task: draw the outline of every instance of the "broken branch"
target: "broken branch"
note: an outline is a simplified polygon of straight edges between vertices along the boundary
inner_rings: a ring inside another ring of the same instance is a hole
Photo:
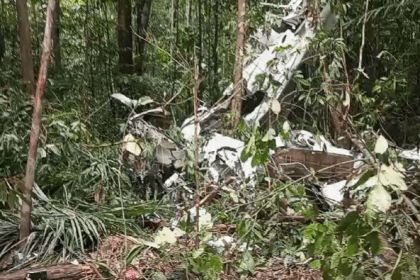
[[[0,275],[0,280],[23,280],[30,279],[31,275],[40,275],[39,277],[45,275],[46,278],[38,278],[41,279],[55,280],[62,279],[81,279],[94,274],[91,267],[87,265],[59,264],[60,265],[49,266],[42,268],[36,268],[26,269],[11,273]]]

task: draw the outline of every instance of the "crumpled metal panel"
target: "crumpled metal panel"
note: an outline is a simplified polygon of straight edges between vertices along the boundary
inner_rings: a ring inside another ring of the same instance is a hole
[[[348,178],[349,176],[353,174],[353,162],[354,160],[352,156],[339,155],[316,151],[306,150],[302,149],[290,148],[291,149],[286,149],[273,155],[271,163],[268,165],[269,175],[274,178],[286,179],[290,178],[295,180],[311,174],[311,172],[317,172],[316,176],[318,180],[334,181]]]

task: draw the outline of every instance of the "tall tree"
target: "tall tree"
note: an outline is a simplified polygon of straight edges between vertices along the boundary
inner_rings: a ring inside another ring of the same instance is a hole
[[[53,45],[53,49],[55,68],[56,72],[59,73],[61,72],[61,57],[60,36],[60,28],[61,30],[60,21],[60,0],[57,0],[55,9],[54,14],[54,26]]]
[[[34,106],[32,120],[32,128],[31,132],[28,157],[25,178],[25,182],[23,192],[23,199],[21,211],[20,232],[20,238],[21,242],[20,246],[24,246],[27,241],[23,241],[29,236],[31,229],[32,192],[34,181],[36,159],[40,133],[42,114],[42,106],[47,76],[48,65],[50,58],[51,36],[54,20],[54,12],[57,0],[49,0],[47,10],[46,23],[43,44],[43,50],[39,72],[38,82],[34,98]]]
[[[131,0],[118,0],[118,36],[119,56],[120,72],[128,74],[133,72],[132,38],[131,21],[132,21],[131,10]]]
[[[243,73],[243,61],[245,53],[246,35],[246,0],[238,0],[238,16],[237,37],[236,60],[235,66],[234,81],[234,96],[232,102],[232,109],[235,116],[235,125],[239,124],[241,116],[242,100],[242,96],[244,88],[242,75]]]
[[[33,96],[35,93],[36,85],[34,75],[34,71],[31,52],[30,29],[27,4],[26,0],[16,0],[19,30],[20,48],[22,63],[23,79],[28,88],[28,90]]]
[[[152,0],[137,0],[137,32],[139,35],[136,40],[137,42],[137,56],[138,54],[137,72],[141,74],[143,73],[143,66],[145,53],[146,39],[147,35],[147,31],[151,9]]]

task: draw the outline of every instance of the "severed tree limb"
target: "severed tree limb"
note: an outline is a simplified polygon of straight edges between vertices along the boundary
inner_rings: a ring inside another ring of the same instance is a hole
[[[43,100],[46,84],[48,65],[50,58],[51,38],[54,19],[54,12],[57,0],[49,0],[47,10],[45,30],[43,45],[43,51],[37,86],[34,99],[34,107],[32,121],[32,128],[31,132],[28,157],[25,178],[25,184],[23,190],[23,198],[21,211],[20,232],[20,240],[26,239],[29,235],[31,230],[31,218],[30,220],[32,204],[32,192],[34,181],[35,168],[37,152],[41,127]],[[23,247],[26,242],[22,242],[19,246]]]
[[[59,264],[59,265],[48,266],[43,268],[36,268],[20,270],[16,272],[5,274],[0,274],[0,280],[26,280],[28,275],[32,273],[42,274],[46,274],[48,280],[74,279],[81,279],[94,274],[94,270],[88,265]]]

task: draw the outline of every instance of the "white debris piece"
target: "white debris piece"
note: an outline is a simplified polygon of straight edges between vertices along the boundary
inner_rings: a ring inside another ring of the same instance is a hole
[[[223,248],[228,244],[232,244],[234,242],[234,238],[230,236],[222,236],[221,238],[214,240],[210,240],[206,243],[210,246],[217,248]]]
[[[420,160],[420,150],[418,149],[415,149],[411,150],[405,150],[401,152],[400,157],[405,158],[403,159],[414,160]]]
[[[181,132],[183,135],[185,140],[189,142],[193,142],[194,140],[195,130],[194,117],[189,117],[191,118],[186,119],[183,124],[182,127]],[[197,130],[197,134],[199,135],[201,130],[200,124],[198,124]]]
[[[199,225],[200,229],[211,227],[213,226],[211,215],[211,214],[206,211],[206,209],[202,208],[200,208],[199,211]],[[191,221],[194,221],[196,218],[197,211],[196,206],[195,206],[188,210]]]
[[[235,238],[232,237],[227,235],[221,237],[217,239],[214,239],[207,241],[207,244],[212,247],[221,251],[223,251],[228,246],[232,248],[238,247]],[[238,248],[238,250],[242,252],[246,250],[250,250],[254,249],[245,242],[243,242]]]
[[[133,100],[124,95],[120,93],[115,93],[110,96],[118,100],[122,103],[131,108],[133,108],[137,106],[138,102],[138,100]]]
[[[335,205],[340,204],[343,200],[343,190],[345,187],[347,182],[348,181],[344,180],[331,184],[324,184],[321,188],[321,192],[325,199],[328,204],[332,207]]]
[[[204,158],[208,160],[210,166],[215,163],[217,158],[219,158],[230,168],[235,171],[238,178],[242,180],[249,178],[251,179],[251,185],[256,183],[253,181],[256,171],[256,167],[252,167],[251,163],[252,159],[250,157],[246,162],[242,162],[240,158],[241,153],[245,145],[242,141],[216,133],[209,141],[203,149],[204,153]],[[215,169],[220,175],[223,171]],[[241,173],[243,173],[243,178],[241,178]],[[214,166],[211,172],[214,172]]]
[[[178,181],[179,177],[179,174],[175,172],[175,173],[170,176],[164,183],[163,185],[165,189],[167,189],[174,185],[176,185],[174,184]]]

